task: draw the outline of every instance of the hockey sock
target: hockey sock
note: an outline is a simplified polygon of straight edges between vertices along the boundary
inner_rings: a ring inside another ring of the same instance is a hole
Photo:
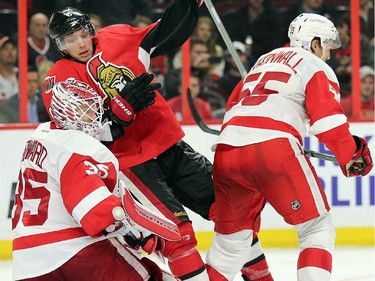
[[[332,255],[327,251],[323,249],[317,248],[307,248],[300,252],[297,267],[298,271],[297,272],[298,280],[319,280],[323,281],[330,280],[332,267]]]
[[[228,281],[228,279],[226,278],[215,269],[209,265],[207,263],[206,266],[207,270],[210,280],[221,281]]]
[[[267,262],[256,233],[254,233],[253,241],[251,247],[251,254],[252,259],[244,265],[241,271],[243,279],[247,281],[251,281],[255,280],[260,281],[273,281],[272,275],[269,271],[269,268]]]
[[[201,281],[208,281],[209,279],[207,273],[206,268],[202,259],[199,253],[196,248],[197,243],[191,223],[186,221],[181,223],[178,225],[181,236],[181,240],[177,241],[166,241],[165,247],[163,251],[164,256],[168,259],[169,266],[172,273],[176,276],[182,280]]]

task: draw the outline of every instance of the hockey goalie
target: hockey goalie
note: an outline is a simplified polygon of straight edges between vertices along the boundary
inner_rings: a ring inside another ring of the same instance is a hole
[[[178,241],[181,237],[176,225],[165,217],[157,214],[139,204],[118,178],[118,160],[100,140],[108,131],[108,124],[103,124],[102,117],[104,112],[102,99],[88,84],[72,79],[57,84],[53,87],[50,114],[53,122],[41,123],[27,142],[22,157],[21,166],[12,214],[14,280],[178,280],[164,271],[149,259],[135,255],[128,243],[134,248],[145,250],[148,254],[162,249],[165,240]]]

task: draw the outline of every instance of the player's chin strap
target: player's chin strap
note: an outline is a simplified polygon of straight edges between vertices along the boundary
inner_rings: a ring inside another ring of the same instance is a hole
[[[166,240],[173,241],[177,241],[181,239],[180,233],[176,224],[165,217],[161,214],[157,214],[139,203],[134,199],[129,190],[125,188],[124,183],[121,179],[116,190],[116,195],[122,200],[123,208],[119,207],[115,207],[112,212],[115,219],[124,225],[124,235],[130,235],[136,239],[141,239],[154,234]]]
[[[187,98],[189,107],[194,120],[201,130],[204,132],[215,135],[219,135],[220,131],[208,127],[204,122],[198,112],[194,104],[190,89],[188,87],[187,92]],[[334,156],[317,152],[309,150],[304,150],[305,155],[312,157],[329,161],[338,163],[337,162],[337,160]]]

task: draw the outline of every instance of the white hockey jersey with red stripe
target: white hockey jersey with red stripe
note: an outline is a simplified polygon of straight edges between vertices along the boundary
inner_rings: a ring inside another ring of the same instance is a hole
[[[37,128],[26,145],[22,158],[21,166],[12,215],[12,220],[14,237],[13,244],[13,256],[14,276],[16,280],[42,275],[54,270],[63,264],[83,248],[95,242],[109,238],[100,234],[105,228],[115,222],[112,211],[115,206],[121,206],[121,201],[111,193],[118,183],[117,173],[118,169],[118,162],[114,155],[103,145],[99,141],[80,131],[52,129],[53,123],[43,123]]]
[[[232,93],[228,101],[223,123],[222,130],[217,142],[234,146],[243,146],[278,138],[286,138],[294,140],[302,144],[303,138],[307,133],[317,136],[336,156],[340,164],[347,164],[356,150],[356,145],[348,129],[349,125],[339,102],[340,97],[338,81],[332,69],[323,61],[311,53],[301,48],[294,48],[288,47],[276,49],[260,57],[245,78],[241,80]]]

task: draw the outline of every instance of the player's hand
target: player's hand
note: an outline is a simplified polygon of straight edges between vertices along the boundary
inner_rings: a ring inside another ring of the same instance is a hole
[[[156,95],[154,91],[159,89],[162,85],[159,83],[151,83],[154,77],[154,75],[145,72],[130,82],[128,82],[119,94],[124,99],[130,104],[134,111],[136,113],[148,107],[154,103]]]
[[[154,77],[153,74],[143,73],[132,81],[126,83],[126,84],[119,94],[112,98],[110,102],[111,109],[110,116],[111,119],[122,126],[127,127],[131,124],[135,117],[136,113],[152,105],[155,101],[155,97],[156,95],[154,91],[161,87],[161,83],[151,83]]]
[[[370,151],[369,150],[367,141],[363,138],[357,136],[353,136],[357,146],[357,149],[351,160],[348,164],[344,165],[340,165],[341,170],[346,177],[358,176],[360,175],[364,176],[368,174],[371,170],[373,166],[373,163]]]
[[[201,0],[197,0],[198,6],[199,8],[203,3],[205,1]]]
[[[140,246],[144,251],[150,254],[156,251],[161,251],[164,249],[165,245],[165,240],[155,235],[152,234],[148,236],[140,239],[136,239],[134,236],[130,235],[125,235],[124,238],[127,244],[131,247],[137,250],[138,250]]]
[[[133,107],[123,98],[119,95],[116,95],[115,97],[110,100],[110,109],[108,113],[109,113],[110,118],[118,124],[125,127],[128,127],[131,123],[135,117],[135,111]]]

